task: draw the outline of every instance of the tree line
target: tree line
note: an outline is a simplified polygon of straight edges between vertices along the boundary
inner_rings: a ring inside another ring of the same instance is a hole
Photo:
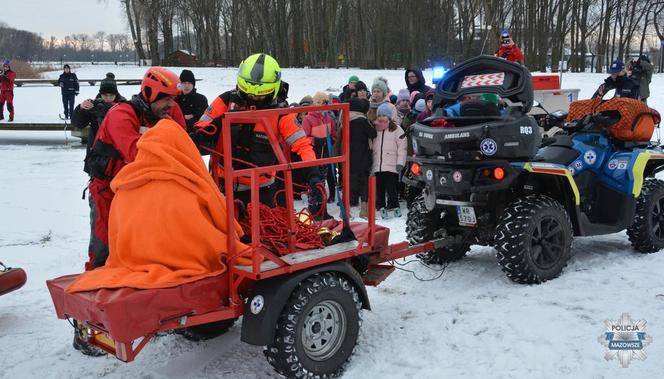
[[[526,54],[525,64],[531,69],[541,70],[548,66],[556,71],[563,55],[572,71],[599,70],[617,57],[628,58],[628,53],[635,51],[647,52],[659,44],[658,38],[663,39],[661,24],[664,16],[664,1],[640,0],[287,0],[188,0],[119,0],[123,6],[135,48],[141,58],[151,59],[153,64],[168,64],[167,53],[177,49],[185,49],[196,53],[201,65],[236,65],[249,54],[260,51],[275,55],[283,66],[309,67],[346,65],[368,68],[400,67],[438,62],[449,65],[475,55],[495,52],[500,31],[506,28]]]
[[[60,40],[53,36],[47,40],[35,33],[27,31],[15,29],[3,23],[0,27],[0,57],[25,61],[133,61],[136,57],[132,41],[127,34],[118,33],[114,34],[108,34],[102,31],[92,34],[81,33],[69,35]]]

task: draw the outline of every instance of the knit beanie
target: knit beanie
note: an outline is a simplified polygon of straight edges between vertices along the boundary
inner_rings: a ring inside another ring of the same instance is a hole
[[[350,83],[354,81],[355,82],[359,82],[359,77],[356,75],[351,75],[348,80],[348,83]]]
[[[415,110],[418,112],[422,112],[425,110],[426,104],[425,100],[423,99],[418,99],[415,105]]]
[[[196,80],[192,71],[185,69],[181,72],[179,79],[180,78],[181,83],[182,82],[188,82],[195,86],[196,82]]]
[[[69,68],[71,71],[71,68],[69,64],[65,64],[63,68],[64,69]]]
[[[117,85],[114,79],[115,78],[114,74],[110,73],[108,73],[105,79],[104,79],[100,82],[100,86],[99,93],[102,94],[113,94],[118,95],[118,92]]]
[[[396,104],[397,103],[398,104],[400,102],[405,100],[410,102],[410,95],[407,89],[402,89],[398,92]]]
[[[312,96],[308,95],[306,95],[300,100],[299,105],[302,106],[308,106],[312,104],[313,104],[313,100]]]
[[[314,106],[315,105],[320,105],[324,104],[329,100],[329,96],[324,92],[320,91],[317,91],[312,98]]]
[[[418,91],[412,91],[410,94],[410,103],[413,104],[417,101],[416,100],[420,98],[420,92]]]
[[[371,87],[371,89],[372,93],[375,89],[379,89],[384,95],[386,95],[388,91],[388,87],[386,82],[380,78],[376,78],[373,83]]]
[[[382,116],[387,117],[391,119],[393,114],[392,108],[390,107],[389,103],[382,103],[377,109],[376,113],[376,117],[380,117]]]
[[[10,66],[10,62],[11,63],[9,59],[5,59],[3,62],[3,66]]]
[[[370,106],[370,104],[368,100],[364,98],[363,98],[354,97],[349,100],[350,107],[350,111],[354,111],[359,112],[366,114],[369,110]]]

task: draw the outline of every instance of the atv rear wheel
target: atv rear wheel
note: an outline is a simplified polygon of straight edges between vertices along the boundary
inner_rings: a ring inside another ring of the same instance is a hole
[[[349,280],[337,274],[328,272],[314,275],[301,282],[291,295],[278,320],[274,342],[265,348],[264,353],[268,361],[278,373],[288,378],[295,377],[329,378],[339,376],[353,353],[359,335],[361,302],[357,290]]]
[[[541,195],[531,195],[517,200],[510,204],[499,219],[495,234],[495,246],[498,260],[507,276],[514,282],[528,284],[538,284],[559,276],[569,260],[573,233],[570,219],[564,207],[557,201],[547,196]]]
[[[656,179],[647,179],[642,188],[641,193],[637,200],[634,224],[626,231],[634,249],[642,253],[654,253],[664,248],[664,181]]]
[[[421,243],[430,241],[436,238],[435,233],[442,226],[442,221],[439,216],[440,211],[428,211],[424,202],[424,196],[421,192],[408,207],[406,230],[408,240],[411,245],[415,245]],[[436,249],[418,254],[417,256],[423,263],[440,265],[447,262],[458,261],[470,250],[470,244],[464,243],[447,248]]]

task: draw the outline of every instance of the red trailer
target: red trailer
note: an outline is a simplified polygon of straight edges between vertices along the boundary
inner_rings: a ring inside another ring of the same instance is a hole
[[[182,329],[209,336],[223,332],[242,315],[241,340],[249,344],[265,346],[266,359],[279,373],[288,377],[307,375],[333,376],[341,373],[355,346],[359,330],[361,309],[371,309],[365,285],[378,286],[395,268],[388,262],[410,255],[434,249],[435,240],[412,247],[406,242],[389,245],[389,229],[375,224],[375,177],[369,177],[369,222],[329,221],[321,224],[337,231],[350,227],[357,239],[312,250],[298,251],[294,232],[283,243],[288,247],[288,254],[278,254],[261,244],[258,185],[252,185],[250,206],[252,262],[250,266],[237,264],[235,240],[229,238],[227,271],[218,276],[171,288],[143,290],[129,288],[101,290],[69,294],[64,291],[78,275],[70,275],[46,281],[60,319],[74,319],[87,326],[87,341],[130,363],[156,333]],[[341,164],[342,190],[345,209],[349,211],[349,104],[334,104],[321,106],[226,113],[222,119],[220,138],[210,159],[210,171],[217,183],[232,183],[235,178],[242,176],[250,178],[252,183],[258,183],[258,174],[276,171],[283,177],[289,228],[292,232],[296,227],[293,174],[295,169],[332,164]],[[343,123],[343,154],[313,161],[290,163],[272,128],[265,128],[278,161],[274,166],[232,170],[231,124],[265,124],[273,115],[324,110],[341,111]],[[232,186],[226,185],[225,192],[230,226],[235,216]]]

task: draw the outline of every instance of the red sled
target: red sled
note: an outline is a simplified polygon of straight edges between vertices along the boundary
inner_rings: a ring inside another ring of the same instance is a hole
[[[0,296],[21,288],[26,282],[27,276],[24,270],[20,268],[10,268],[2,266],[2,269],[0,269]]]

